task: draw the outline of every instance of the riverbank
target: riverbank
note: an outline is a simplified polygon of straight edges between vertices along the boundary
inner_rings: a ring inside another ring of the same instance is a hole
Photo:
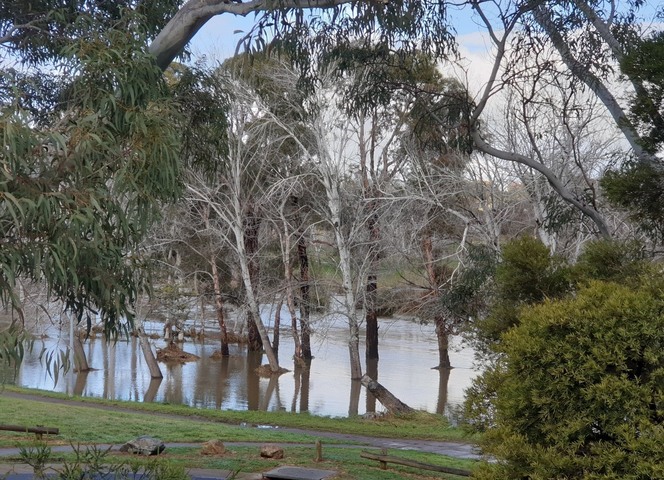
[[[342,418],[338,419],[280,412],[248,412],[212,411],[180,406],[115,402],[86,398],[70,398],[57,394],[7,387],[0,395],[0,410],[4,419],[11,419],[11,423],[34,426],[38,424],[60,428],[60,435],[45,440],[52,446],[72,444],[121,444],[139,435],[151,435],[162,439],[168,446],[162,461],[189,468],[238,469],[247,473],[259,472],[280,465],[311,465],[316,439],[324,443],[325,464],[316,467],[339,471],[338,479],[362,478],[381,479],[411,478],[416,479],[434,478],[410,468],[396,466],[388,471],[382,471],[377,463],[359,458],[360,448],[387,448],[407,457],[426,462],[467,469],[472,468],[477,458],[471,439],[458,430],[449,426],[442,416],[419,413],[409,417],[387,417],[379,419]],[[200,454],[200,444],[211,439],[221,440],[232,453],[219,458],[206,458]],[[257,453],[260,445],[265,443],[277,443],[285,447],[286,459],[277,462],[261,459]],[[34,435],[3,433],[0,437],[0,445],[5,447],[28,446],[34,443]],[[0,460],[6,464],[20,461],[14,455]]]

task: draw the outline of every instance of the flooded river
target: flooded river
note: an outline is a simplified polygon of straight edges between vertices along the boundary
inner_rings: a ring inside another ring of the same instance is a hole
[[[67,372],[55,385],[37,356],[42,347],[53,349],[59,342],[49,331],[49,337],[36,342],[35,351],[27,355],[12,383],[22,386],[109,399],[164,402],[206,408],[245,410],[282,410],[328,416],[346,416],[382,410],[358,383],[350,380],[347,340],[347,325],[343,319],[328,315],[314,321],[312,340],[313,360],[309,369],[293,368],[293,341],[286,331],[282,332],[279,352],[280,364],[291,371],[273,379],[259,378],[254,369],[267,361],[258,354],[248,355],[244,346],[231,345],[230,357],[222,359],[210,358],[219,347],[218,341],[184,341],[183,349],[200,357],[198,361],[177,365],[160,364],[164,376],[163,380],[152,381],[136,338],[111,344],[99,338],[86,340],[84,347],[92,371],[85,373]],[[380,358],[377,368],[378,381],[413,408],[440,413],[448,413],[451,406],[458,405],[476,372],[472,367],[473,357],[469,350],[455,350],[451,352],[452,370],[441,372],[431,368],[438,364],[436,339],[433,325],[424,325],[407,318],[380,319]],[[156,322],[146,322],[146,329],[161,333],[162,324]],[[161,340],[152,340],[153,348],[161,348],[165,343]],[[375,366],[362,365],[366,372],[375,374]],[[60,337],[60,345],[67,346],[64,332]],[[205,329],[214,328],[212,321]],[[272,316],[266,311],[265,320]]]

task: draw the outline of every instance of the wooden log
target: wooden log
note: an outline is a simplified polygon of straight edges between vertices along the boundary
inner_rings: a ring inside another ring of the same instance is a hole
[[[389,413],[402,414],[411,413],[415,411],[413,409],[401,401],[384,387],[376,381],[372,379],[367,375],[364,375],[361,380],[361,384],[387,409]]]
[[[10,425],[0,424],[0,430],[5,431],[10,431],[30,433],[34,433],[38,435],[47,434],[52,434],[56,435],[60,433],[58,428],[44,427],[39,426],[35,427],[30,427],[14,425]]]
[[[388,463],[390,463],[426,470],[446,473],[459,476],[468,477],[472,475],[472,471],[457,468],[434,465],[390,455],[376,454],[362,451],[360,455],[363,458],[379,461],[381,464],[381,468]]]

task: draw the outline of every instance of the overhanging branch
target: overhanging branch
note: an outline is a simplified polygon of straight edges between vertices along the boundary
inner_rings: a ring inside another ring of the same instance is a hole
[[[610,238],[611,236],[607,225],[600,213],[577,199],[573,194],[562,182],[553,171],[546,166],[529,157],[517,153],[500,150],[489,145],[481,136],[479,131],[475,130],[472,135],[475,146],[480,151],[489,155],[505,160],[522,164],[539,172],[545,177],[553,189],[560,195],[562,199],[575,207],[594,222],[603,237]]]
[[[149,50],[156,58],[158,66],[163,70],[167,68],[177,55],[179,55],[202,26],[215,16],[227,13],[240,16],[245,16],[253,12],[266,11],[274,8],[274,3],[267,0],[253,0],[240,2],[227,0],[188,0],[173,17],[162,30],[151,44]],[[308,9],[320,8],[319,9],[336,7],[343,4],[351,3],[352,0],[285,0],[279,3],[279,9],[303,8]]]

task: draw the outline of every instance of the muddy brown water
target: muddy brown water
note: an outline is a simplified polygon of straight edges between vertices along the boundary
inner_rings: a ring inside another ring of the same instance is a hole
[[[267,361],[258,354],[248,354],[243,346],[231,345],[230,358],[212,359],[212,354],[219,349],[219,341],[184,341],[183,349],[200,357],[198,361],[177,365],[160,364],[164,378],[160,381],[151,379],[136,338],[111,344],[99,338],[87,340],[84,346],[90,367],[95,369],[87,373],[68,372],[55,384],[37,355],[43,346],[48,349],[68,347],[68,328],[56,329],[52,325],[42,326],[50,337],[36,342],[35,350],[27,355],[13,380],[16,385],[94,397],[123,400],[165,402],[202,408],[306,412],[324,416],[346,416],[382,410],[356,381],[350,381],[347,339],[348,328],[343,318],[333,315],[317,317],[313,322],[312,351],[314,358],[309,369],[294,368],[292,340],[287,330],[282,331],[279,352],[280,364],[291,371],[273,379],[259,378],[254,369]],[[377,366],[378,381],[411,407],[431,412],[449,414],[452,408],[462,402],[464,390],[478,373],[473,367],[473,352],[467,349],[452,349],[450,356],[454,369],[440,372],[431,368],[438,363],[437,344],[433,325],[424,325],[408,318],[382,318],[380,322],[380,359]],[[213,331],[215,322],[198,320],[193,326]],[[160,332],[163,326],[158,322],[146,322],[146,331]],[[163,340],[151,340],[154,349],[165,345]],[[264,320],[274,317],[267,306]],[[376,366],[363,364],[365,371],[375,370]],[[287,314],[282,317],[282,325],[288,321]]]

